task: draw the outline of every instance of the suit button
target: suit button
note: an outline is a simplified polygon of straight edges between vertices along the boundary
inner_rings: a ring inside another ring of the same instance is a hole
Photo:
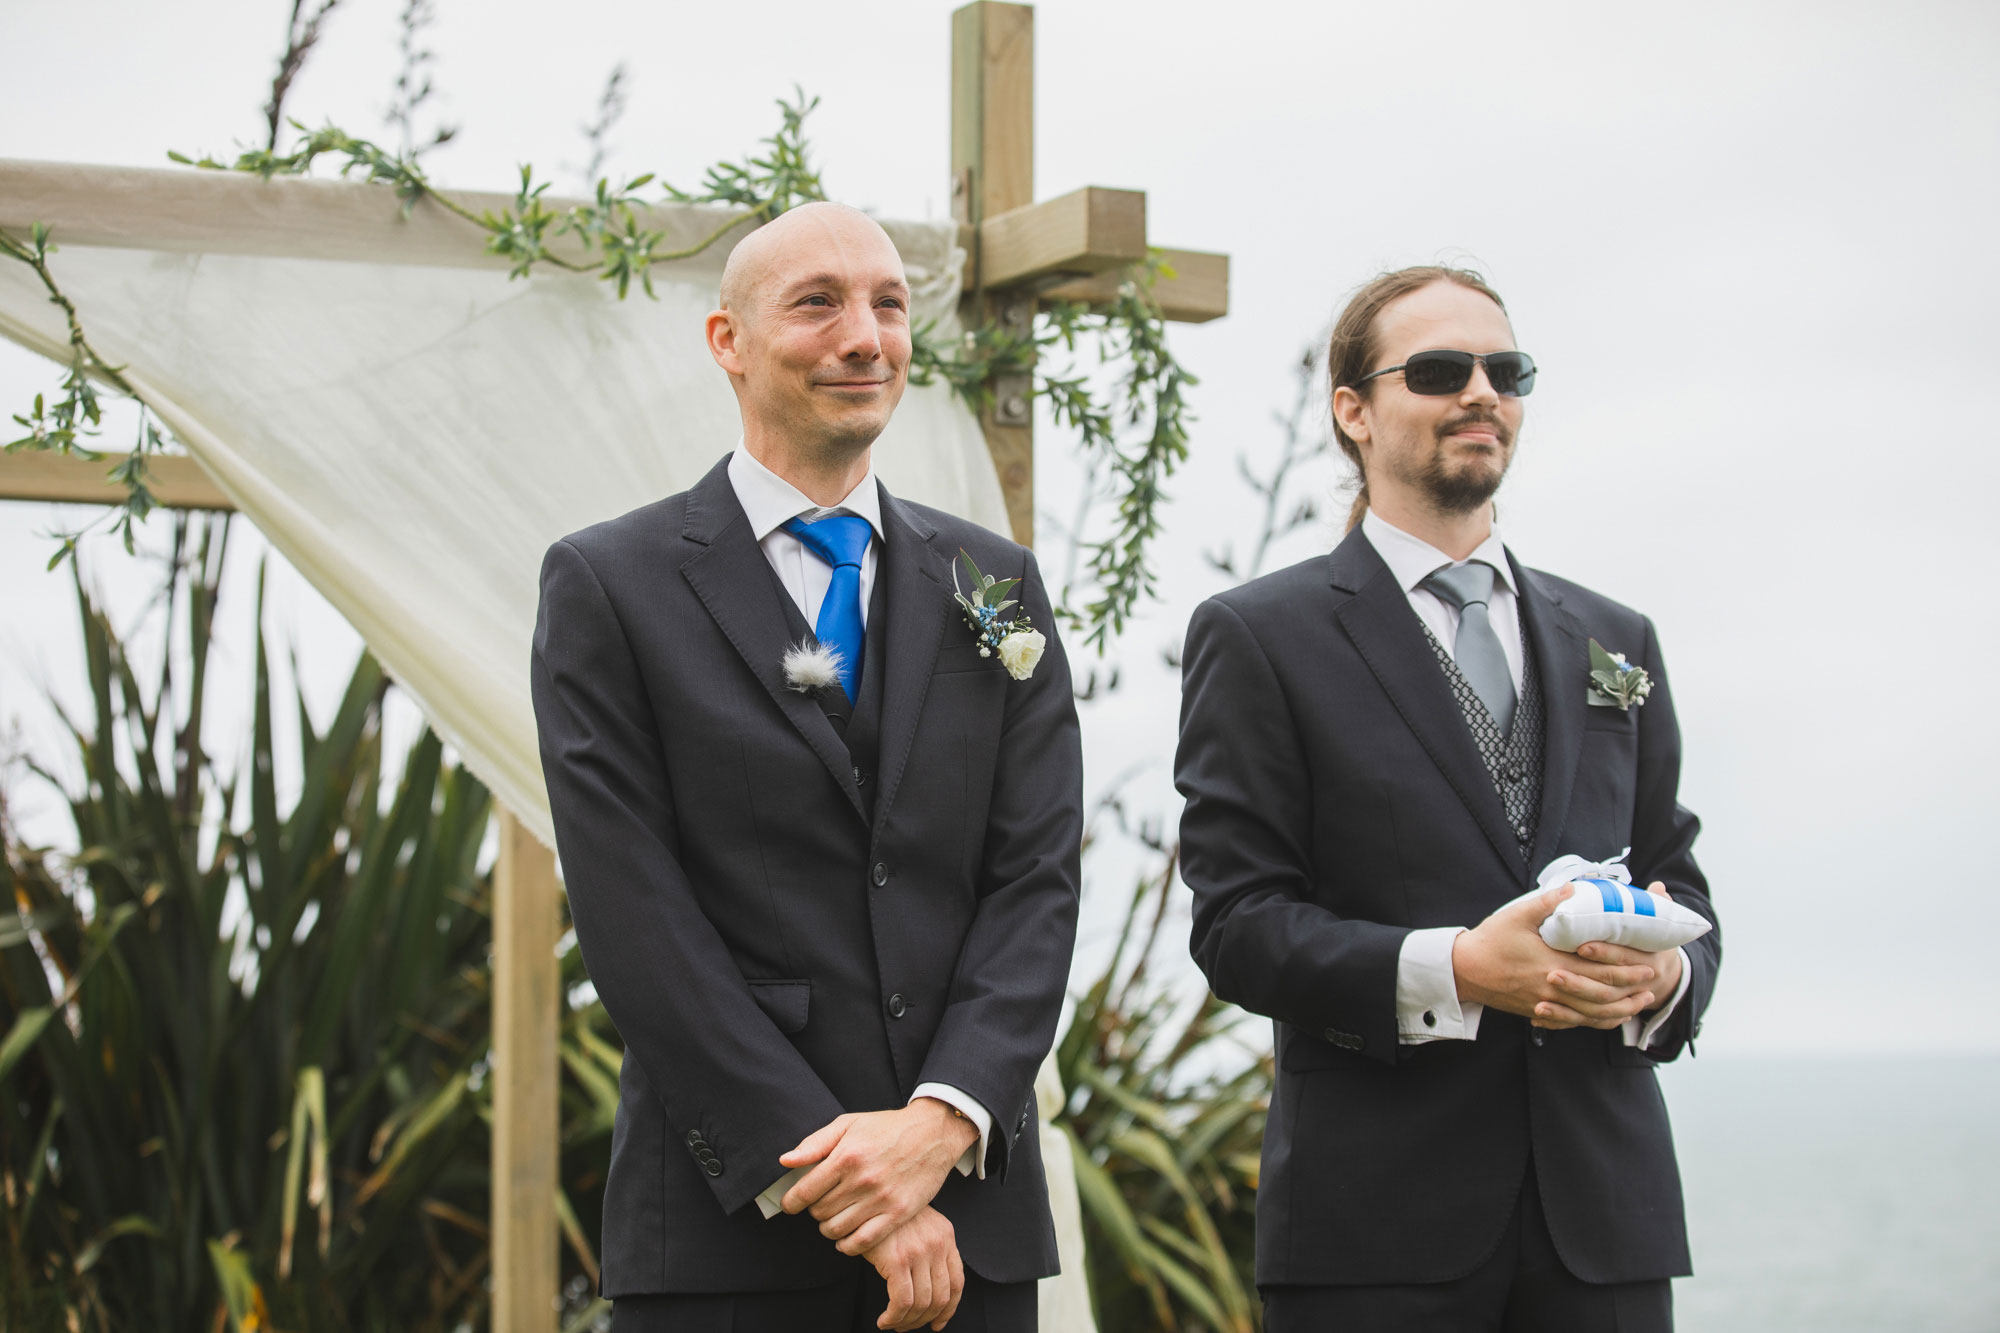
[[[702,1134],[697,1130],[691,1130],[686,1137],[686,1143],[693,1148],[698,1148],[702,1147],[704,1142]]]
[[[871,872],[872,883],[877,887],[881,887],[885,885],[889,876],[889,871],[885,862],[878,861],[874,865]]]
[[[1425,1011],[1422,1016],[1422,1020],[1427,1027],[1435,1027],[1436,1023],[1436,1017],[1434,1011]]]
[[[867,777],[858,767],[854,767],[852,771],[855,784],[858,787],[864,786],[867,781]]]
[[[887,1002],[887,1011],[892,1018],[899,1019],[904,1016],[907,1010],[907,1006],[904,996],[898,992],[890,996]]]
[[[1539,1047],[1543,1046],[1544,1042],[1544,1032],[1540,1029],[1531,1029],[1531,1039],[1534,1046]]]
[[[706,1174],[712,1177],[719,1177],[724,1171],[723,1163],[717,1158],[711,1155],[702,1161],[701,1165]]]

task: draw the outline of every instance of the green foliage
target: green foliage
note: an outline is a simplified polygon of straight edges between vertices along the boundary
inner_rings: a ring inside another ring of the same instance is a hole
[[[1042,306],[1029,332],[1018,334],[992,323],[968,334],[961,347],[950,353],[930,326],[918,329],[911,373],[913,383],[946,382],[977,411],[990,410],[995,377],[1033,375],[1033,394],[1047,401],[1056,424],[1076,431],[1087,467],[1109,473],[1115,517],[1111,530],[1095,540],[1076,532],[1094,591],[1082,607],[1063,607],[1064,616],[1102,655],[1143,600],[1156,592],[1147,550],[1160,531],[1166,481],[1187,456],[1189,419],[1184,392],[1199,381],[1174,359],[1166,343],[1166,321],[1152,294],[1157,280],[1174,275],[1155,253],[1126,273],[1111,304],[1097,306],[1058,301]],[[1092,375],[1071,363],[1055,374],[1039,368],[1058,349],[1073,357],[1085,339],[1095,343],[1097,365],[1122,369],[1108,400],[1101,399]]]
[[[1127,1333],[1251,1332],[1261,1320],[1254,1282],[1254,1206],[1261,1143],[1275,1073],[1271,1056],[1238,1043],[1233,1031],[1243,1017],[1203,989],[1197,997],[1153,978],[1149,972],[1174,889],[1175,858],[1170,850],[1160,871],[1136,886],[1110,962],[1079,1000],[1070,1025],[1057,1046],[1057,1063],[1070,1100],[1057,1122],[1070,1142],[1083,1210],[1089,1284],[1099,1328]]]
[[[98,435],[103,409],[95,383],[100,381],[131,398],[139,397],[118,368],[107,363],[86,339],[74,306],[56,284],[47,261],[56,251],[46,225],[35,223],[25,243],[0,230],[0,253],[28,265],[41,281],[51,301],[65,313],[70,361],[60,387],[63,395],[52,404],[38,393],[29,412],[11,418],[29,433],[5,443],[4,452],[31,449],[98,458],[83,442]],[[134,525],[149,515],[155,504],[146,483],[146,458],[163,450],[164,441],[147,413],[141,412],[138,442],[127,459],[111,470],[111,480],[125,487],[126,501],[114,513],[113,531],[122,536],[128,555],[134,551]],[[48,564],[51,570],[73,555],[82,533],[63,534],[57,551]]]
[[[251,148],[230,161],[170,153],[172,160],[201,168],[254,173],[264,178],[308,175],[323,157],[337,161],[338,174],[392,187],[406,216],[425,198],[487,232],[486,251],[511,261],[510,278],[527,277],[539,263],[578,273],[593,272],[615,285],[622,300],[636,277],[650,296],[650,266],[698,255],[748,218],[767,221],[799,203],[826,198],[803,134],[804,119],[818,104],[800,91],[792,102],[779,101],[781,128],[763,141],[766,151],[741,163],[711,166],[701,187],[687,192],[661,182],[665,201],[678,204],[720,204],[743,209],[688,248],[664,249],[665,233],[641,227],[639,190],[655,180],[649,172],[618,187],[600,177],[593,200],[558,212],[541,198],[553,182],[535,180],[533,166],[523,164],[513,208],[475,213],[436,189],[414,153],[393,151],[331,125],[316,130],[292,121],[303,137],[290,153]],[[587,257],[574,260],[550,249],[551,242],[570,237]]]
[[[927,326],[915,330],[911,378],[919,384],[942,380],[976,411],[989,409],[994,376],[1031,376],[1034,395],[1047,400],[1056,423],[1077,432],[1082,452],[1111,476],[1115,517],[1109,531],[1085,544],[1091,588],[1083,605],[1065,607],[1064,615],[1102,654],[1155,586],[1147,552],[1160,531],[1166,481],[1187,455],[1189,429],[1184,391],[1199,381],[1173,358],[1152,287],[1171,272],[1154,256],[1131,270],[1106,306],[1050,303],[1025,334],[991,323],[971,331],[954,347]],[[526,278],[540,265],[599,276],[625,298],[635,281],[650,297],[652,265],[697,255],[747,219],[768,220],[799,204],[828,197],[805,138],[805,120],[819,102],[796,89],[793,101],[779,100],[781,126],[748,159],[711,166],[696,190],[660,183],[664,202],[742,208],[689,246],[667,249],[665,233],[643,226],[644,189],[656,179],[648,172],[619,185],[599,177],[591,200],[559,210],[544,200],[551,184],[524,164],[511,207],[475,213],[434,187],[415,150],[394,151],[330,125],[314,130],[293,120],[302,137],[288,153],[270,147],[245,150],[229,161],[169,153],[182,164],[272,176],[304,176],[326,159],[340,175],[390,187],[406,216],[425,199],[484,230],[486,252],[508,260],[510,277]],[[63,399],[46,412],[39,396],[32,413],[15,417],[31,434],[6,446],[67,450],[100,419],[93,376],[136,398],[130,386],[88,348],[75,314],[45,266],[47,230],[37,225],[32,248],[0,233],[0,250],[34,266],[69,317],[74,357]],[[165,447],[158,431],[142,419],[140,448],[111,479],[128,488],[120,526],[130,550],[131,526],[154,507],[144,484],[144,457]],[[1098,365],[1120,368],[1113,389],[1102,399],[1094,376],[1068,365],[1057,374],[1038,371],[1039,361],[1059,347],[1073,356],[1081,338],[1095,341]],[[73,535],[64,539],[57,563],[76,549]],[[415,67],[405,67],[405,82],[420,88]]]
[[[296,698],[302,768],[280,781],[267,645],[256,637],[250,753],[239,771],[216,766],[199,745],[227,520],[216,519],[178,549],[165,603],[181,639],[150,689],[79,579],[77,595],[89,669],[91,716],[70,722],[82,783],[67,793],[76,846],[64,853],[22,845],[0,807],[11,912],[0,918],[0,1294],[0,1327],[210,1332],[223,1317],[236,1329],[320,1331],[450,1329],[484,1311],[488,1213],[489,882],[479,865],[492,802],[427,730],[396,763],[383,752],[384,674],[364,655],[329,726],[318,731]],[[570,1273],[594,1276],[594,1240],[571,1201],[591,1220],[616,1097],[614,1036],[594,1004],[564,1015],[563,1134]],[[563,973],[573,987],[582,967],[572,948]]]

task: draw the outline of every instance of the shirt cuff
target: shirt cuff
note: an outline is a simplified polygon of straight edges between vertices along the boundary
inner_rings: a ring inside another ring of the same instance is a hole
[[[1681,975],[1676,991],[1668,1003],[1648,1017],[1635,1016],[1621,1023],[1621,1036],[1625,1045],[1642,1050],[1647,1050],[1654,1036],[1673,1014],[1691,986],[1692,966],[1685,949],[1676,949],[1681,959]]]
[[[975,1144],[967,1148],[955,1166],[959,1174],[984,1180],[986,1176],[986,1151],[992,1124],[992,1115],[976,1098],[954,1087],[940,1083],[922,1083],[915,1090],[910,1101],[926,1097],[941,1101],[959,1111],[972,1122],[977,1132]]]
[[[788,1171],[758,1196],[755,1201],[763,1216],[767,1220],[782,1212],[782,1198],[792,1185],[804,1176],[810,1168],[802,1166]]]
[[[1439,927],[1413,930],[1406,935],[1399,953],[1396,988],[1396,1002],[1399,1043],[1411,1045],[1446,1039],[1476,1040],[1484,1005],[1459,1001],[1452,964],[1452,948],[1463,927]]]

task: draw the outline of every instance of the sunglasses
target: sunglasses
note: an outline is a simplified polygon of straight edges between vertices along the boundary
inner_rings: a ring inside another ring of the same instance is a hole
[[[1355,382],[1357,386],[1381,376],[1401,371],[1409,392],[1423,396],[1440,396],[1458,393],[1469,383],[1474,363],[1484,364],[1487,377],[1495,392],[1501,396],[1520,397],[1528,395],[1534,387],[1537,367],[1530,356],[1516,350],[1483,355],[1453,350],[1429,350],[1412,354],[1406,362],[1370,373]]]

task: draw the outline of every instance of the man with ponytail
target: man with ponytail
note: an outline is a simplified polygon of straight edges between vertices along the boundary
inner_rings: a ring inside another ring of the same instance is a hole
[[[1518,564],[1495,529],[1492,499],[1511,464],[1535,372],[1494,289],[1470,271],[1431,265],[1384,274],[1358,290],[1335,323],[1328,354],[1335,436],[1360,482],[1346,536],[1333,551],[1208,600],[1188,629],[1177,784],[1188,800],[1181,827],[1184,878],[1194,893],[1192,951],[1217,996],[1274,1019],[1279,1073],[1267,1128],[1258,1203],[1257,1275],[1269,1330],[1666,1330],[1672,1326],[1669,1279],[1691,1272],[1671,1131],[1653,1069],[1691,1047],[1720,967],[1720,930],[1655,953],[1598,940],[1561,953],[1543,941],[1540,924],[1580,888],[1564,875],[1624,876],[1714,922],[1706,882],[1691,853],[1699,824],[1677,801],[1681,740],[1652,622],[1584,587]],[[1651,916],[1656,896],[1605,897]]]

